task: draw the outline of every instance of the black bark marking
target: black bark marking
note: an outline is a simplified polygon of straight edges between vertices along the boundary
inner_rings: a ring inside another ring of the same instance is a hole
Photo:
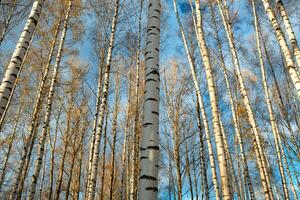
[[[147,57],[146,60],[153,59],[155,58],[153,57]]]
[[[150,157],[143,156],[139,158],[142,160],[143,159],[148,159]]]
[[[148,190],[152,190],[154,192],[158,192],[158,188],[156,187],[147,187],[144,189]]]
[[[157,69],[155,69],[146,74],[146,76],[150,75],[151,74],[155,74],[159,76],[159,73]]]
[[[150,78],[148,79],[146,79],[145,83],[146,83],[150,81],[158,82],[157,81],[157,80]]]
[[[159,116],[159,113],[155,111],[152,111],[152,113]]]
[[[150,125],[153,125],[153,123],[146,123],[142,125],[144,126],[142,127],[146,127]]]
[[[156,181],[158,179],[155,177],[146,175],[143,175],[139,177],[141,178],[139,179],[143,179]]]
[[[147,149],[159,150],[159,146],[148,146]]]
[[[147,101],[154,101],[158,102],[159,101],[155,98],[148,98],[144,101],[146,102]]]

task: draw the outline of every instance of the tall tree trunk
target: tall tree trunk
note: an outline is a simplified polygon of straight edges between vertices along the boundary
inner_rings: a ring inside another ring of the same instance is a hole
[[[106,115],[104,131],[103,138],[103,150],[102,154],[103,152],[102,163],[102,170],[101,183],[100,181],[101,185],[99,196],[99,200],[103,200],[104,198],[104,182],[105,178],[106,164],[106,151],[107,141],[107,137],[108,121],[109,114],[107,111]],[[109,109],[107,108],[106,108],[107,110]]]
[[[117,123],[119,110],[120,98],[120,75],[118,74],[116,74],[115,81],[115,103],[113,115],[112,132],[112,140],[111,159],[111,163],[110,182],[110,200],[113,200],[114,185],[115,173],[115,150],[117,135]]]
[[[209,90],[209,94],[212,111],[213,119],[213,126],[215,135],[215,139],[219,165],[221,179],[222,191],[222,195],[224,200],[232,198],[230,193],[229,182],[228,170],[227,166],[224,145],[224,140],[223,142],[219,118],[219,113],[217,96],[215,87],[215,83],[214,76],[212,70],[212,65],[211,67],[209,52],[207,47],[203,30],[202,21],[201,11],[200,6],[200,0],[195,0],[196,7],[197,25],[197,39],[200,51],[205,69],[207,82]]]
[[[254,140],[256,144],[255,147],[255,151],[258,162],[257,162],[261,179],[262,184],[266,199],[273,199],[273,195],[271,189],[270,183],[270,179],[267,172],[266,164],[266,160],[262,146],[261,142],[260,135],[255,119],[248,95],[245,87],[240,68],[240,65],[234,41],[234,38],[231,25],[228,21],[229,14],[226,7],[222,4],[220,0],[218,0],[218,4],[222,19],[227,36],[229,43],[231,53],[233,62],[235,67],[235,70],[237,77],[242,98],[246,108],[249,121],[253,131],[254,135]]]
[[[90,161],[89,168],[89,172],[87,173],[90,173],[88,184],[88,194],[87,199],[89,200],[93,200],[95,196],[96,183],[98,167],[99,153],[100,143],[103,126],[103,122],[105,110],[106,104],[107,106],[107,101],[109,86],[110,72],[112,56],[112,50],[113,52],[115,38],[116,28],[118,17],[118,13],[120,1],[118,0],[117,0],[115,4],[115,8],[114,15],[112,21],[112,26],[108,51],[104,78],[103,95],[101,100],[101,104],[99,110],[98,129],[96,134],[93,148],[94,150],[89,152],[92,154],[92,161]]]
[[[49,54],[46,65],[45,65],[43,69],[43,73],[39,84],[38,89],[35,100],[33,111],[31,116],[30,123],[28,131],[28,135],[25,141],[26,141],[22,150],[21,161],[18,166],[18,169],[14,184],[13,191],[11,198],[11,199],[15,199],[15,195],[19,200],[23,190],[24,184],[26,178],[31,157],[37,133],[38,120],[38,116],[40,111],[43,99],[43,98],[45,94],[44,90],[50,66],[53,56],[59,30],[61,24],[61,20],[59,19],[57,23],[54,35]]]
[[[298,66],[298,71],[300,74],[299,68],[300,70],[300,52],[298,43],[290,21],[286,10],[284,4],[282,0],[277,0],[276,4],[277,8],[278,9],[283,20],[283,21],[287,34],[290,43],[293,51],[293,53],[296,59],[295,59]]]
[[[192,179],[191,172],[190,161],[188,153],[189,152],[188,150],[187,141],[185,144],[185,153],[184,151],[185,155],[186,168],[186,172],[188,177],[189,187],[191,199],[194,200],[193,184]]]
[[[47,129],[48,129],[51,116],[52,107],[53,101],[53,97],[57,79],[58,71],[60,64],[63,51],[63,48],[67,31],[69,18],[72,5],[72,0],[69,0],[69,2],[67,10],[65,17],[64,25],[61,37],[61,40],[59,45],[56,59],[53,71],[49,92],[47,99],[46,113],[45,114],[43,127],[38,147],[38,153],[35,165],[34,173],[33,174],[29,193],[28,200],[33,200],[35,196],[36,188],[36,186],[40,172],[42,162],[43,158],[46,135],[47,135]]]
[[[131,188],[130,199],[132,200],[136,200],[137,198],[137,186],[138,182],[139,164],[138,160],[139,152],[139,139],[140,135],[139,120],[139,96],[140,76],[140,59],[141,39],[141,34],[142,28],[141,26],[142,20],[143,0],[140,0],[139,8],[138,29],[138,41],[136,57],[136,63],[135,84],[135,106],[134,127],[133,148],[132,155],[133,159],[132,164],[131,184]]]
[[[74,168],[75,161],[77,153],[76,151],[72,153],[75,155],[73,155],[70,168],[69,177],[66,189],[66,193],[65,200],[68,200],[70,192],[70,188],[72,180]]]
[[[300,100],[300,79],[294,64],[292,56],[288,46],[284,37],[284,35],[279,25],[274,12],[270,5],[269,0],[262,0],[264,7],[264,8],[269,19],[276,34],[276,37],[277,39],[282,52],[283,52],[284,58],[286,62],[286,67],[289,73],[289,75],[295,86],[295,88],[297,92],[298,97]]]
[[[59,122],[61,115],[61,114],[62,104],[59,109],[58,115],[56,121],[54,136],[53,143],[52,145],[50,137],[50,131],[49,133],[50,149],[51,149],[50,156],[50,163],[49,182],[49,190],[48,188],[49,193],[48,200],[51,200],[52,198],[53,183],[54,179],[54,175],[55,155],[56,145],[57,135],[59,127]]]
[[[266,75],[266,72],[262,55],[261,44],[259,33],[261,31],[258,22],[258,17],[256,13],[256,9],[255,0],[252,0],[252,5],[254,20],[254,24],[256,32],[256,36],[257,48],[259,59],[262,78],[263,85],[265,96],[265,100],[267,105],[272,131],[275,143],[275,147],[278,161],[278,165],[282,183],[283,188],[284,196],[285,199],[289,199],[289,194],[286,182],[282,160],[280,147],[279,144],[279,137],[280,137],[275,119],[269,93]]]
[[[131,78],[129,79],[128,88],[128,98],[126,116],[125,125],[124,136],[122,156],[122,160],[121,164],[122,168],[121,183],[121,192],[120,196],[121,200],[127,200],[128,197],[127,194],[128,189],[127,184],[128,176],[126,176],[126,172],[129,167],[126,163],[127,159],[126,160],[128,153],[129,155],[129,122],[130,120],[129,113],[131,105],[131,97],[130,93],[131,89]]]
[[[42,6],[44,2],[44,0],[36,0],[34,2],[30,13],[26,24],[20,37],[7,69],[3,78],[2,82],[0,86],[0,118],[2,118],[3,113],[6,107],[14,85],[16,81],[20,67],[30,43],[31,39],[32,38],[36,28],[39,18],[41,14]]]
[[[157,199],[158,191],[159,149],[159,87],[160,83],[159,74],[159,60],[160,38],[160,25],[161,7],[160,0],[149,0],[148,15],[147,38],[145,57],[145,85],[142,130],[142,137],[140,158],[141,168],[139,179],[139,198],[137,199],[152,200]]]
[[[96,106],[95,110],[93,126],[92,135],[90,146],[89,159],[89,164],[88,169],[91,169],[94,150],[94,146],[97,132],[98,121],[100,105],[101,105],[101,97],[103,85],[102,83],[103,79],[103,71],[105,59],[104,50],[101,52],[100,58],[101,56],[101,61],[98,72],[98,80],[97,91]],[[90,182],[91,171],[88,171],[88,175],[87,179],[86,190],[87,191],[87,188]],[[100,136],[100,142],[98,143],[101,143],[101,138]],[[86,198],[87,192],[85,194],[85,198]]]
[[[235,108],[235,102],[234,102],[232,93],[230,87],[227,70],[225,64],[225,60],[223,54],[222,46],[217,29],[217,23],[215,17],[215,12],[214,12],[212,4],[210,3],[209,5],[211,13],[212,18],[212,22],[214,30],[215,37],[217,41],[217,44],[219,52],[218,56],[220,60],[221,69],[222,69],[225,81],[226,89],[230,102],[230,106],[232,114],[233,124],[235,132],[238,142],[241,156],[242,160],[242,164],[247,184],[249,188],[250,194],[251,199],[254,200],[255,198],[254,192],[250,176],[247,162],[244,150],[244,146],[241,135],[238,123],[237,116]]]
[[[200,92],[200,88],[198,82],[195,70],[195,66],[190,54],[187,43],[186,39],[180,20],[177,9],[176,2],[175,0],[174,2],[174,7],[176,15],[177,21],[178,22],[184,45],[187,54],[190,67],[196,92],[198,105],[203,119],[207,142],[208,146],[210,162],[212,171],[213,181],[216,197],[217,200],[220,199],[220,196],[218,183],[216,171],[214,156],[211,140],[210,135],[209,127],[205,110],[202,96]],[[199,120],[198,125],[199,127],[200,122]]]

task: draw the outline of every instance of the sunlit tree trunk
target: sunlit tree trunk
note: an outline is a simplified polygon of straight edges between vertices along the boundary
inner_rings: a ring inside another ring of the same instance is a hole
[[[43,69],[43,73],[39,84],[32,113],[29,126],[27,138],[26,137],[25,143],[22,150],[21,159],[20,163],[18,164],[18,168],[14,183],[13,185],[14,185],[12,194],[11,199],[14,199],[16,195],[19,200],[23,190],[23,186],[26,178],[30,160],[31,158],[33,148],[37,133],[37,129],[36,129],[38,121],[38,117],[41,107],[43,98],[45,94],[44,90],[50,66],[53,56],[59,30],[61,22],[61,20],[58,20],[54,35],[46,65],[45,65]]]
[[[258,53],[261,72],[263,85],[265,96],[265,100],[267,105],[272,131],[275,143],[275,147],[278,161],[278,165],[282,183],[284,193],[284,197],[285,199],[289,199],[289,194],[288,189],[286,184],[286,180],[285,176],[284,171],[279,143],[279,139],[280,135],[279,136],[278,128],[276,123],[270,98],[269,91],[267,83],[266,73],[261,47],[261,43],[259,35],[260,30],[258,22],[258,18],[256,13],[256,9],[255,0],[252,0],[252,5],[254,20],[254,24],[256,32],[256,37],[257,49]]]
[[[118,20],[119,0],[115,1],[115,6],[114,15],[112,21],[112,25],[109,45],[106,63],[105,72],[103,83],[103,93],[99,110],[98,128],[93,147],[94,150],[89,152],[92,154],[92,160],[89,161],[89,172],[90,174],[88,182],[88,191],[87,199],[89,200],[93,200],[95,196],[96,183],[98,167],[99,153],[101,136],[103,128],[103,122],[105,110],[106,104],[107,106],[107,101],[109,86],[110,73],[112,56],[112,50],[113,52],[115,38],[117,21]]]
[[[218,200],[220,199],[220,196],[218,182],[215,164],[213,149],[211,141],[209,127],[206,114],[204,107],[203,99],[201,94],[199,85],[196,74],[195,67],[195,66],[188,48],[187,41],[182,27],[177,9],[176,1],[174,1],[174,7],[176,15],[177,21],[178,22],[184,45],[188,58],[188,60],[190,67],[196,92],[197,99],[197,103],[201,112],[202,117],[203,119],[204,127],[206,134],[207,143],[209,152],[209,156],[212,173],[213,183],[215,191],[216,197],[214,197]],[[196,118],[199,120],[198,123],[198,127],[200,123],[200,122],[200,118]]]
[[[255,119],[253,111],[250,102],[244,83],[240,68],[240,65],[234,41],[234,38],[231,25],[228,21],[229,14],[226,7],[224,8],[220,0],[218,0],[218,4],[222,19],[227,36],[229,42],[230,50],[235,68],[236,73],[243,102],[244,102],[247,112],[248,118],[254,134],[254,140],[257,145],[255,145],[255,151],[261,180],[266,199],[273,199],[273,195],[270,187],[270,178],[269,178],[266,166],[266,159],[264,155],[264,151],[263,151],[261,142],[260,135]]]
[[[49,133],[50,149],[51,150],[50,155],[50,165],[49,180],[50,178],[49,185],[49,190],[48,188],[49,193],[48,200],[51,200],[52,198],[53,183],[54,179],[55,155],[56,143],[58,130],[59,128],[59,123],[62,111],[62,104],[59,109],[59,110],[56,121],[55,130],[54,134],[53,143],[51,143],[50,135],[50,131]]]
[[[233,96],[231,91],[230,86],[227,69],[226,70],[224,55],[223,57],[223,52],[221,42],[217,29],[215,15],[212,5],[210,4],[211,15],[212,17],[212,22],[215,34],[215,37],[217,41],[217,44],[219,52],[218,56],[220,60],[221,69],[222,69],[225,81],[226,88],[227,94],[229,98],[231,111],[232,113],[233,124],[235,132],[238,142],[241,156],[246,180],[247,184],[248,185],[251,199],[253,200],[256,198],[255,197],[251,180],[249,173],[248,165],[247,162],[244,150],[244,146],[241,135],[238,123],[237,116],[235,108],[235,103],[233,99]]]
[[[113,115],[112,132],[112,139],[111,158],[111,162],[110,181],[110,195],[109,199],[112,200],[113,200],[114,185],[115,177],[115,156],[116,158],[115,152],[117,136],[117,125],[118,115],[120,111],[119,107],[120,101],[120,74],[116,74],[115,81],[115,103]]]
[[[143,0],[140,0],[140,5],[139,3],[140,11],[139,9],[138,28],[138,41],[136,57],[136,63],[135,84],[135,102],[134,131],[133,144],[133,148],[132,155],[133,159],[131,169],[132,167],[131,180],[131,194],[130,199],[132,200],[136,200],[137,198],[137,189],[139,169],[138,154],[139,156],[139,139],[140,135],[139,120],[139,96],[140,76],[140,59],[141,39],[141,34],[142,28],[141,26],[142,20]]]
[[[148,8],[148,16],[147,37],[145,57],[145,83],[143,116],[142,129],[142,137],[140,157],[141,169],[139,178],[138,199],[151,200],[157,199],[158,191],[159,147],[159,85],[160,81],[159,74],[159,60],[160,38],[160,25],[161,7],[160,0],[150,0]]]
[[[213,121],[213,126],[215,135],[215,139],[218,158],[219,167],[221,179],[222,191],[222,195],[224,200],[232,198],[232,194],[230,194],[228,170],[226,162],[226,158],[224,146],[224,142],[222,136],[219,119],[219,112],[216,92],[215,85],[214,76],[212,70],[212,65],[211,67],[209,52],[207,47],[203,30],[201,11],[200,6],[200,0],[195,0],[196,7],[197,25],[197,39],[205,70],[208,87],[209,94],[212,111]]]
[[[284,4],[282,0],[277,0],[276,4],[277,8],[278,9],[283,20],[284,24],[287,34],[290,43],[293,51],[293,53],[296,59],[295,59],[298,66],[298,71],[300,68],[300,52],[298,43],[291,23],[286,10]]]
[[[9,63],[8,67],[2,80],[2,82],[0,86],[0,118],[1,118],[6,107],[14,85],[16,81],[20,67],[30,43],[31,39],[32,38],[36,28],[39,18],[41,14],[42,6],[44,2],[44,0],[36,0],[34,2],[30,13],[26,24],[21,35],[17,44],[15,50]]]
[[[45,149],[44,149],[47,132],[47,128],[48,129],[51,116],[52,107],[53,101],[53,97],[57,79],[58,71],[60,65],[66,34],[68,26],[68,22],[72,5],[72,0],[69,1],[69,2],[67,11],[65,17],[64,25],[58,50],[56,59],[53,71],[50,87],[49,92],[47,99],[46,111],[44,119],[43,127],[38,146],[38,152],[34,171],[31,182],[28,200],[32,200],[35,198],[36,186],[40,172],[42,162]]]
[[[191,173],[190,160],[189,156],[188,152],[189,154],[187,143],[186,141],[185,146],[185,153],[184,151],[185,155],[186,168],[186,172],[188,177],[189,187],[191,199],[194,200],[193,184],[192,179]]]
[[[106,164],[106,153],[107,141],[107,137],[108,121],[109,114],[107,111],[105,122],[105,124],[103,136],[103,150],[102,155],[103,153],[102,162],[102,170],[101,183],[100,181],[101,185],[99,196],[99,200],[103,200],[104,198],[104,189],[105,181],[104,183],[105,178]],[[108,109],[107,107],[106,109]]]
[[[289,75],[295,86],[298,96],[299,100],[300,98],[300,79],[294,64],[292,56],[288,46],[284,37],[284,35],[279,25],[274,12],[270,5],[269,0],[262,0],[264,7],[264,8],[269,19],[276,34],[276,37],[277,39],[282,52],[283,52],[284,58],[286,62],[286,66],[289,73]]]

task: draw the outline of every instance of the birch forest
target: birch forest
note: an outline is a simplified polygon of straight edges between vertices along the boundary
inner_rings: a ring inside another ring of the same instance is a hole
[[[0,0],[0,200],[210,200],[300,200],[300,50],[298,42],[300,38],[300,0]]]

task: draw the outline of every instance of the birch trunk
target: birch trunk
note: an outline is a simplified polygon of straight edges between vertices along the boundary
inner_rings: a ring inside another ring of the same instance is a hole
[[[250,176],[247,162],[244,150],[244,146],[241,135],[238,123],[237,116],[235,108],[235,102],[234,102],[232,93],[230,87],[227,70],[225,64],[225,59],[224,59],[221,41],[218,34],[215,16],[212,5],[210,3],[210,8],[215,37],[217,41],[218,51],[219,49],[219,54],[218,56],[220,60],[221,69],[222,69],[225,81],[226,88],[227,94],[229,98],[232,115],[234,130],[237,137],[238,142],[243,166],[244,173],[248,187],[249,187],[250,196],[251,200],[254,200],[255,198],[254,192]]]
[[[14,184],[12,195],[10,199],[19,198],[23,190],[24,183],[27,173],[31,157],[35,139],[36,139],[37,129],[36,129],[38,121],[38,117],[41,107],[42,102],[44,95],[44,90],[50,66],[53,56],[54,51],[56,44],[57,38],[59,31],[61,20],[59,20],[56,27],[54,35],[49,54],[47,62],[43,69],[43,73],[39,84],[35,102],[33,110],[30,121],[30,123],[28,131],[28,135],[26,139],[26,141],[22,150],[21,160],[18,166],[18,169]]]
[[[176,15],[177,21],[178,22],[184,45],[188,57],[188,61],[190,66],[194,84],[196,92],[197,100],[198,105],[203,119],[204,127],[206,134],[207,144],[208,146],[210,163],[212,172],[213,182],[214,187],[216,196],[216,200],[220,200],[220,196],[218,182],[215,164],[214,162],[215,162],[212,144],[211,141],[209,127],[206,114],[204,107],[203,99],[201,94],[195,70],[195,66],[190,54],[187,43],[186,39],[180,20],[177,9],[176,2],[177,1],[173,1],[174,3],[174,7]],[[199,127],[200,122],[199,120],[198,125]]]
[[[139,98],[140,74],[140,59],[141,39],[141,25],[143,5],[143,0],[140,0],[140,5],[138,24],[138,42],[136,58],[136,62],[135,87],[135,106],[134,127],[133,148],[132,155],[133,159],[132,163],[131,184],[131,190],[130,199],[132,200],[136,200],[137,198],[137,190],[139,167],[138,157],[139,153],[139,139],[140,135],[139,130]]]
[[[53,97],[57,79],[58,71],[60,65],[66,34],[68,26],[68,22],[72,5],[72,0],[69,0],[68,8],[66,13],[63,30],[62,33],[60,42],[54,67],[50,86],[49,93],[47,99],[46,111],[44,119],[44,122],[41,135],[38,146],[38,153],[36,161],[35,166],[34,172],[32,177],[28,200],[32,200],[34,199],[36,190],[36,186],[40,172],[42,162],[43,158],[46,135],[47,135],[47,128],[48,130],[51,114],[53,101]]]
[[[144,103],[143,113],[142,132],[142,140],[140,154],[141,169],[139,178],[138,199],[151,200],[157,199],[158,191],[159,149],[159,87],[160,83],[159,72],[159,60],[160,38],[160,25],[161,7],[160,0],[149,0],[148,15],[147,38],[145,57],[145,80]]]
[[[27,50],[29,47],[29,45],[34,33],[37,25],[44,1],[45,0],[36,0],[34,2],[30,13],[26,24],[20,37],[7,69],[1,83],[0,88],[0,118],[2,118],[3,113],[6,107],[14,85],[16,81],[21,64],[22,63]]]
[[[250,124],[252,128],[254,135],[254,140],[257,145],[254,146],[256,146],[255,151],[258,162],[257,162],[261,179],[262,185],[265,195],[266,199],[273,199],[273,195],[270,186],[270,179],[267,172],[266,164],[266,160],[260,139],[260,135],[255,119],[247,92],[245,87],[240,68],[239,60],[238,57],[234,41],[234,37],[232,31],[231,24],[227,21],[229,20],[226,16],[230,17],[227,11],[227,8],[224,8],[220,0],[218,0],[218,4],[222,19],[227,36],[229,42],[230,50],[236,73],[242,98],[246,108],[249,121]]]
[[[114,15],[112,21],[112,26],[108,51],[104,78],[103,94],[99,110],[98,128],[97,133],[95,137],[95,141],[93,147],[94,150],[90,152],[92,158],[92,162],[90,161],[89,167],[89,172],[90,174],[88,182],[88,194],[87,199],[89,200],[93,200],[95,196],[95,192],[97,175],[98,168],[99,152],[101,136],[103,128],[103,122],[105,110],[106,104],[107,106],[107,101],[109,86],[110,72],[112,56],[112,50],[113,52],[115,38],[116,28],[118,17],[118,13],[120,1],[118,0],[117,0],[115,4],[115,8]]]
[[[120,193],[121,200],[127,200],[127,189],[128,191],[127,185],[127,181],[128,179],[126,175],[127,168],[129,168],[127,164],[126,163],[127,159],[127,154],[129,154],[128,148],[129,142],[129,113],[131,105],[131,97],[130,93],[131,89],[130,85],[131,80],[129,80],[128,87],[128,99],[126,115],[125,127],[124,134],[123,148],[122,155],[122,160],[121,165],[123,168],[122,167],[121,184],[121,195]]]
[[[108,121],[109,114],[108,111],[106,115],[105,124],[103,138],[103,150],[102,154],[103,152],[102,165],[102,170],[101,183],[101,187],[99,196],[99,200],[103,200],[104,194],[104,184],[106,164],[106,151],[107,141],[107,137]],[[107,107],[106,109],[108,109]]]
[[[97,96],[96,103],[96,107],[94,117],[93,127],[92,134],[91,142],[90,146],[89,159],[89,164],[88,169],[91,169],[92,165],[92,161],[93,157],[95,140],[97,131],[98,122],[99,112],[101,101],[101,96],[103,85],[102,86],[103,72],[103,64],[105,60],[105,56],[103,51],[101,51],[102,54],[100,55],[101,59],[101,63],[99,68],[98,77]],[[88,171],[87,184],[88,187],[90,179],[91,173],[91,171]],[[100,142],[98,143],[101,143],[101,139],[100,137]],[[87,193],[86,191],[85,196]]]
[[[49,192],[48,200],[51,200],[52,198],[53,183],[54,179],[54,175],[55,153],[56,143],[58,130],[59,128],[59,122],[61,115],[61,113],[62,105],[59,109],[59,110],[56,123],[55,131],[54,135],[53,144],[50,143],[51,154],[50,157],[50,169],[49,180],[50,178],[49,184],[50,186],[48,190]],[[49,139],[50,137],[50,131],[49,133]],[[48,140],[51,141],[50,139]]]
[[[279,170],[281,178],[283,188],[284,196],[285,199],[289,199],[289,193],[286,182],[282,160],[280,147],[279,144],[279,137],[280,137],[275,119],[269,93],[266,75],[266,72],[262,55],[261,44],[259,33],[261,31],[259,27],[258,21],[258,17],[256,13],[256,9],[255,0],[252,0],[252,5],[254,20],[254,24],[256,32],[256,38],[257,48],[259,59],[261,72],[264,91],[265,95],[265,99],[267,106],[268,109],[270,122],[275,143],[275,147],[277,156]]]
[[[294,32],[293,29],[292,25],[290,21],[286,10],[284,4],[282,0],[277,0],[276,5],[283,20],[284,26],[286,30],[288,38],[292,48],[293,53],[296,59],[295,59],[298,66],[298,71],[300,68],[300,52],[298,43]],[[300,72],[299,70],[298,72]]]
[[[284,58],[286,62],[286,67],[289,73],[289,75],[294,85],[297,92],[298,97],[300,100],[300,79],[294,64],[293,59],[291,53],[287,44],[283,33],[279,25],[274,12],[270,5],[269,0],[262,0],[264,7],[264,8],[269,19],[276,34],[276,37],[277,39],[282,52],[283,52]]]
[[[70,192],[70,188],[72,180],[74,168],[74,165],[76,157],[77,152],[73,152],[74,154],[72,158],[71,164],[69,177],[66,189],[66,193],[65,200],[68,200]]]
[[[117,74],[115,80],[115,103],[113,115],[112,134],[112,139],[111,158],[111,163],[110,182],[110,195],[109,199],[112,200],[113,200],[114,183],[115,175],[115,153],[117,134],[117,126],[118,114],[120,111],[119,107],[120,101],[120,74]]]
[[[188,177],[189,187],[191,199],[194,200],[193,184],[192,180],[191,171],[190,165],[190,161],[188,153],[189,152],[188,150],[187,141],[185,144],[185,153],[184,151],[185,155],[186,168],[186,172]]]
[[[212,71],[212,67],[210,61],[210,57],[209,52],[207,47],[203,30],[201,13],[200,6],[200,0],[195,0],[196,7],[197,25],[197,39],[205,70],[208,87],[211,106],[213,119],[213,125],[215,136],[216,147],[221,179],[222,191],[222,195],[224,200],[233,198],[230,192],[229,179],[228,170],[226,162],[226,158],[224,146],[219,119],[219,111],[215,86],[214,76]]]

